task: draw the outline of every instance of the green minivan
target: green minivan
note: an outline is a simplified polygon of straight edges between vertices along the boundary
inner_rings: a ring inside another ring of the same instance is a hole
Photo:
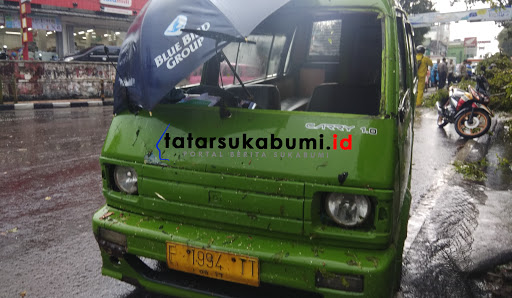
[[[151,111],[142,110],[135,114],[127,110],[115,115],[105,140],[100,159],[105,203],[93,216],[93,231],[100,248],[103,263],[102,274],[154,292],[181,297],[223,296],[228,297],[390,297],[400,288],[402,256],[411,198],[410,185],[416,77],[412,28],[405,14],[394,0],[292,0],[267,17],[247,38],[253,43],[232,42],[182,81],[175,91],[185,97],[178,102],[164,100]],[[240,107],[226,106],[227,98],[241,98],[248,95],[246,104]],[[231,72],[226,63],[233,65]]]

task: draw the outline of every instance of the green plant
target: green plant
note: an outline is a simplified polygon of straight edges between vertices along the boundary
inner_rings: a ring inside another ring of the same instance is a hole
[[[468,85],[472,85],[470,86],[475,87],[477,82],[470,79],[464,79],[464,77],[461,81],[455,84],[454,83],[454,87],[461,89],[466,91],[468,86]]]
[[[429,107],[434,107],[436,102],[441,100],[444,99],[446,100],[449,96],[448,90],[444,89],[439,89],[424,100],[424,106]]]
[[[509,56],[499,53],[497,53],[491,56],[488,56],[477,65],[477,74],[482,74],[481,66],[485,66],[485,76],[489,83],[491,98],[489,105],[490,109],[509,112],[512,112],[512,62]]]
[[[475,162],[466,162],[456,161],[453,163],[456,172],[462,174],[464,179],[475,181],[483,181],[487,178],[484,170],[489,164],[485,158]]]
[[[507,158],[503,157],[500,157],[497,153],[496,156],[498,160],[498,167],[504,169],[509,169],[511,165],[511,163]]]

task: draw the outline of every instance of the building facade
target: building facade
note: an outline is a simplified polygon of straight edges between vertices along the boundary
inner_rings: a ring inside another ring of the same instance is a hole
[[[29,46],[29,55],[30,59],[45,61],[76,53],[89,47],[97,45],[106,45],[119,46],[123,42],[127,29],[148,0],[31,0],[32,9],[30,15],[32,19],[32,28],[33,40]],[[19,12],[20,0],[0,0],[0,45],[10,55],[15,52],[19,58],[19,50],[22,46],[21,33],[21,24]]]
[[[464,46],[463,42],[459,40],[455,40],[450,42],[448,47],[447,54],[448,56],[455,57],[456,59],[456,63],[460,63],[464,60],[466,59],[464,52]]]

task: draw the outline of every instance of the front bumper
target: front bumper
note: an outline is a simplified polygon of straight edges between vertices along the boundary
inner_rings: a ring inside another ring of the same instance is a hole
[[[329,297],[391,297],[396,275],[395,268],[398,259],[394,245],[384,250],[369,250],[323,245],[314,239],[289,239],[273,238],[275,234],[269,231],[268,236],[252,235],[182,224],[127,212],[104,205],[93,217],[93,231],[100,245],[103,262],[102,274],[143,287],[150,291],[183,297],[199,297],[214,296],[234,297],[239,296],[250,297],[274,296]],[[256,257],[260,260],[260,287],[254,287],[201,277],[164,268],[156,269],[146,265],[139,257],[166,262],[166,241],[180,242],[188,245]],[[100,228],[117,232],[126,235],[125,245],[115,245],[100,237]]]

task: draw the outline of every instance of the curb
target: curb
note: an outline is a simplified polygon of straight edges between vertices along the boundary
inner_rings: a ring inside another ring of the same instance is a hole
[[[42,103],[29,103],[7,104],[0,104],[0,111],[13,110],[21,110],[44,109],[65,108],[84,107],[113,106],[113,101],[85,101],[83,102],[64,102]]]

